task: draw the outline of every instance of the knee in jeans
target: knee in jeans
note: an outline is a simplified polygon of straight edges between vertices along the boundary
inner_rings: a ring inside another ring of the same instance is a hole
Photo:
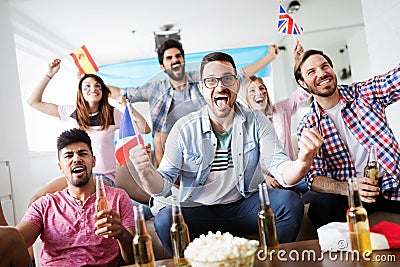
[[[159,236],[164,234],[167,233],[168,233],[169,236],[169,231],[171,223],[171,210],[169,207],[165,207],[159,211],[155,218],[154,224],[155,230]]]

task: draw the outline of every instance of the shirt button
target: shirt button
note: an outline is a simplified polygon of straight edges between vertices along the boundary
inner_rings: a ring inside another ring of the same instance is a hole
[[[243,176],[241,175],[243,174],[239,174],[239,177]]]
[[[241,156],[241,153],[238,153],[239,156]]]

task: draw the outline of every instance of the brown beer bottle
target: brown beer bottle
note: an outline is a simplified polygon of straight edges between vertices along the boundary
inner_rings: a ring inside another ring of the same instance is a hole
[[[95,176],[96,182],[96,191],[95,210],[96,214],[100,211],[109,209],[109,203],[106,196],[105,188],[103,178],[102,176]],[[99,225],[98,229],[100,227]]]
[[[184,257],[184,251],[190,242],[189,231],[188,233],[188,228],[184,220],[181,210],[180,204],[176,196],[173,196],[172,211],[172,222],[170,230],[170,235],[174,261],[175,266],[188,266],[188,262]]]
[[[365,255],[363,256],[368,256],[372,253],[372,249],[370,239],[370,233],[368,217],[367,212],[363,206],[360,197],[356,178],[351,178],[348,180],[349,198],[349,207],[346,214],[347,220],[349,226],[350,238],[352,250],[357,250]]]
[[[148,232],[147,229],[143,213],[143,209],[142,206],[134,206],[135,231],[136,232],[132,242],[133,244],[133,249],[135,261],[136,266],[143,267],[155,267],[155,262],[151,237]]]
[[[375,146],[371,146],[371,148],[369,152],[369,156],[368,161],[364,169],[364,177],[367,177],[373,180],[378,180],[379,176],[379,171],[377,159],[377,155],[376,148]]]
[[[279,251],[279,245],[276,227],[276,222],[275,215],[271,209],[270,202],[268,194],[267,185],[264,183],[259,185],[259,195],[260,205],[258,215],[258,224],[261,249],[264,251],[265,255],[269,255],[272,250]]]

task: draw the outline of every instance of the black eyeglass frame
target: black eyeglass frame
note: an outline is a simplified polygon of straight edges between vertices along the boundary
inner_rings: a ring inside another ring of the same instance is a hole
[[[221,82],[223,86],[230,86],[234,85],[238,78],[237,75],[233,74],[229,74],[222,77],[210,77],[203,79],[203,83],[207,89],[212,89],[218,86],[219,82]],[[215,85],[215,86],[208,87],[206,80],[208,80],[209,79],[216,79],[217,81]],[[234,78],[232,83],[230,84],[226,84],[223,79],[227,78],[231,78],[232,77]]]

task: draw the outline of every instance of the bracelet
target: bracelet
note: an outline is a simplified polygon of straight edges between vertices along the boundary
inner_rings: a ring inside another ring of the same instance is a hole
[[[52,76],[51,76],[47,74],[44,76],[47,77],[50,79],[52,79]]]

